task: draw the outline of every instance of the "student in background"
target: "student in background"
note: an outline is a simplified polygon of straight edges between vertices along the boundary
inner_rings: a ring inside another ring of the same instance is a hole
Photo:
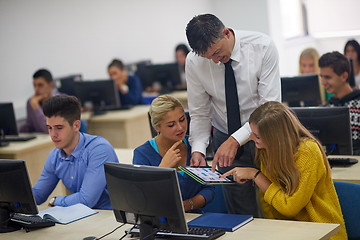
[[[39,69],[34,73],[33,78],[34,95],[28,99],[27,104],[27,118],[25,124],[20,127],[20,132],[42,132],[47,133],[48,131],[46,124],[45,117],[43,113],[42,106],[44,102],[53,96],[58,94],[54,89],[54,85],[53,78],[51,74],[48,70],[44,69]]]
[[[256,144],[256,159],[260,164],[260,170],[253,168],[244,168],[238,167],[222,175],[227,176],[232,175],[235,181],[242,184],[251,180],[260,188],[260,199],[265,218],[340,224],[340,232],[330,239],[347,239],[346,231],[341,209],[331,175],[331,170],[324,151],[321,145],[311,133],[302,125],[289,108],[278,102],[271,101],[260,106],[251,114],[249,121],[252,132],[250,138]]]
[[[353,155],[360,155],[360,89],[352,89],[348,81],[349,76],[350,68],[349,62],[347,58],[339,52],[335,51],[322,55],[319,60],[320,74],[321,80],[327,92],[335,94],[327,102],[326,106],[345,106],[349,107],[350,111],[350,119],[352,132],[353,150]]]
[[[181,103],[175,98],[169,95],[162,95],[153,100],[150,108],[151,122],[153,127],[159,133],[156,137],[149,140],[134,150],[133,164],[156,166],[171,168],[176,168],[179,166],[190,166],[191,148],[188,141],[188,136],[186,135],[188,123]],[[215,189],[209,185],[202,185],[183,172],[179,172],[178,176],[185,212],[194,211],[201,212],[201,208],[203,207],[213,199]]]
[[[307,74],[319,74],[320,70],[318,64],[318,60],[320,56],[318,52],[315,48],[305,48],[301,53],[299,59],[299,73],[300,75]],[[326,100],[330,98],[332,95],[327,93],[321,83],[320,78],[319,80],[319,85],[321,96],[322,105],[323,104],[325,104]]]
[[[180,44],[176,46],[175,50],[175,54],[176,62],[178,63],[179,67],[181,82],[181,84],[177,86],[177,88],[184,89],[186,89],[186,84],[185,69],[186,57],[187,55],[190,51],[186,45],[184,44]]]
[[[50,152],[46,161],[41,175],[37,182],[33,188],[34,196],[37,204],[41,204],[45,202],[60,180],[70,192],[72,194],[65,196],[57,196],[49,201],[49,206],[68,206],[81,203],[91,208],[102,209],[111,209],[111,205],[106,184],[104,169],[104,163],[109,162],[119,162],[113,148],[109,142],[102,137],[85,134],[79,132],[80,124],[81,105],[77,98],[73,96],[62,95],[53,97],[46,101],[43,106],[44,115],[46,116],[46,124],[50,136],[56,148]]]
[[[345,56],[352,59],[353,63],[354,72],[355,78],[355,87],[358,88],[360,87],[360,47],[359,43],[356,40],[352,39],[354,40],[350,40],[345,44],[344,51]]]
[[[127,72],[122,61],[115,58],[108,66],[108,73],[110,77],[115,83],[119,91],[120,98],[121,104],[126,105],[137,105],[142,104],[142,89],[140,79],[136,76],[130,76]]]

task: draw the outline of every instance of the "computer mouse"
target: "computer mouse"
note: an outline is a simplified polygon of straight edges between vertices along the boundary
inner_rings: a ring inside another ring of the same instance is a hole
[[[90,236],[83,238],[83,240],[97,240],[97,237],[93,236]]]

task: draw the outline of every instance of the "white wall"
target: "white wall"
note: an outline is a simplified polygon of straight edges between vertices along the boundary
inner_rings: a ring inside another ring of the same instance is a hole
[[[26,1],[22,0],[0,1],[0,101],[9,101],[14,102],[17,118],[25,118],[25,101],[33,94],[32,83],[32,75],[38,68],[48,68],[55,77],[76,73],[81,73],[85,79],[107,78],[106,67],[113,57],[121,58],[125,63],[146,59],[150,59],[155,63],[174,61],[174,47],[181,42],[186,42],[185,28],[187,23],[193,16],[204,13],[213,13],[219,16],[227,26],[238,28],[268,32],[267,9],[266,0],[225,0],[221,1],[217,0],[133,0],[129,1],[109,0],[104,1],[98,0],[53,0],[49,1],[39,0]]]
[[[104,1],[98,0],[54,0],[50,1],[38,0],[27,1],[23,0],[0,1],[0,102],[9,101],[14,102],[17,118],[25,118],[25,103],[28,97],[32,95],[32,75],[38,68],[47,68],[57,77],[75,73],[81,73],[85,79],[107,78],[106,67],[113,57],[121,58],[126,64],[139,60],[150,59],[155,63],[174,61],[174,47],[181,42],[186,42],[185,29],[187,23],[195,15],[206,13],[213,13],[221,19],[226,26],[238,29],[259,31],[271,35],[279,51],[280,59],[280,75],[296,75],[298,71],[298,56],[305,47],[316,47],[321,54],[330,51],[337,50],[341,52],[346,41],[353,36],[322,38],[301,38],[289,40],[284,39],[282,35],[280,11],[280,0],[180,0],[134,0],[130,1],[108,0]],[[345,0],[359,5],[360,1],[352,0]],[[327,5],[322,5],[323,11],[327,12]],[[324,16],[317,21],[325,21]],[[338,14],[336,18],[343,18]],[[360,41],[359,36],[354,37]]]

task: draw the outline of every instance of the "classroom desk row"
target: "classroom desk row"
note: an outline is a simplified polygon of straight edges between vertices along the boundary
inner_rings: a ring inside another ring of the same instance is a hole
[[[217,239],[222,240],[245,239],[259,240],[261,239],[274,240],[301,240],[305,239],[309,240],[328,239],[339,231],[340,228],[338,224],[317,223],[309,222],[290,221],[262,219],[255,218],[254,220],[234,232],[227,232],[222,236]],[[72,223],[65,225],[56,224],[54,227],[45,228],[32,231],[27,233],[23,230],[10,233],[0,233],[0,238],[10,240],[34,240],[52,239],[61,240],[76,239],[80,240],[89,236],[93,236],[100,237],[118,227],[120,223],[116,222],[113,212],[108,210],[100,210],[99,213]],[[127,224],[115,232],[103,238],[105,240],[116,240],[123,236],[125,230],[132,226]],[[186,220],[189,221],[199,215],[196,214],[186,214]],[[128,236],[124,239],[135,239]]]

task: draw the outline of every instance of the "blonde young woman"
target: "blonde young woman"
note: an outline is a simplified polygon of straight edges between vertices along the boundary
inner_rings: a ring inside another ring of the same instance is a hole
[[[299,121],[289,109],[279,102],[267,102],[255,110],[251,115],[249,121],[252,133],[250,139],[254,141],[257,149],[255,158],[260,164],[260,170],[253,168],[235,168],[222,176],[233,175],[235,181],[242,183],[252,180],[259,187],[261,194],[261,204],[266,218],[316,222],[335,223],[342,225],[340,231],[330,239],[347,239],[343,217],[338,199],[331,176],[331,171],[324,152],[321,145],[307,129],[303,127]]]
[[[305,48],[301,53],[299,59],[299,73],[300,75],[307,74],[318,74],[320,73],[320,69],[318,63],[320,56],[318,52],[315,48]],[[328,94],[325,90],[324,86],[321,83],[320,78],[319,81],[319,85],[321,97],[322,104],[325,104],[326,100],[330,98],[333,94]]]
[[[191,150],[186,133],[188,125],[184,110],[179,100],[169,95],[162,95],[153,100],[150,110],[151,122],[153,127],[159,133],[156,137],[149,140],[134,150],[133,164],[174,168],[181,166],[190,166]],[[203,207],[213,199],[215,191],[214,187],[209,185],[202,185],[179,170],[178,178],[185,211],[189,212],[201,212],[201,208]]]

